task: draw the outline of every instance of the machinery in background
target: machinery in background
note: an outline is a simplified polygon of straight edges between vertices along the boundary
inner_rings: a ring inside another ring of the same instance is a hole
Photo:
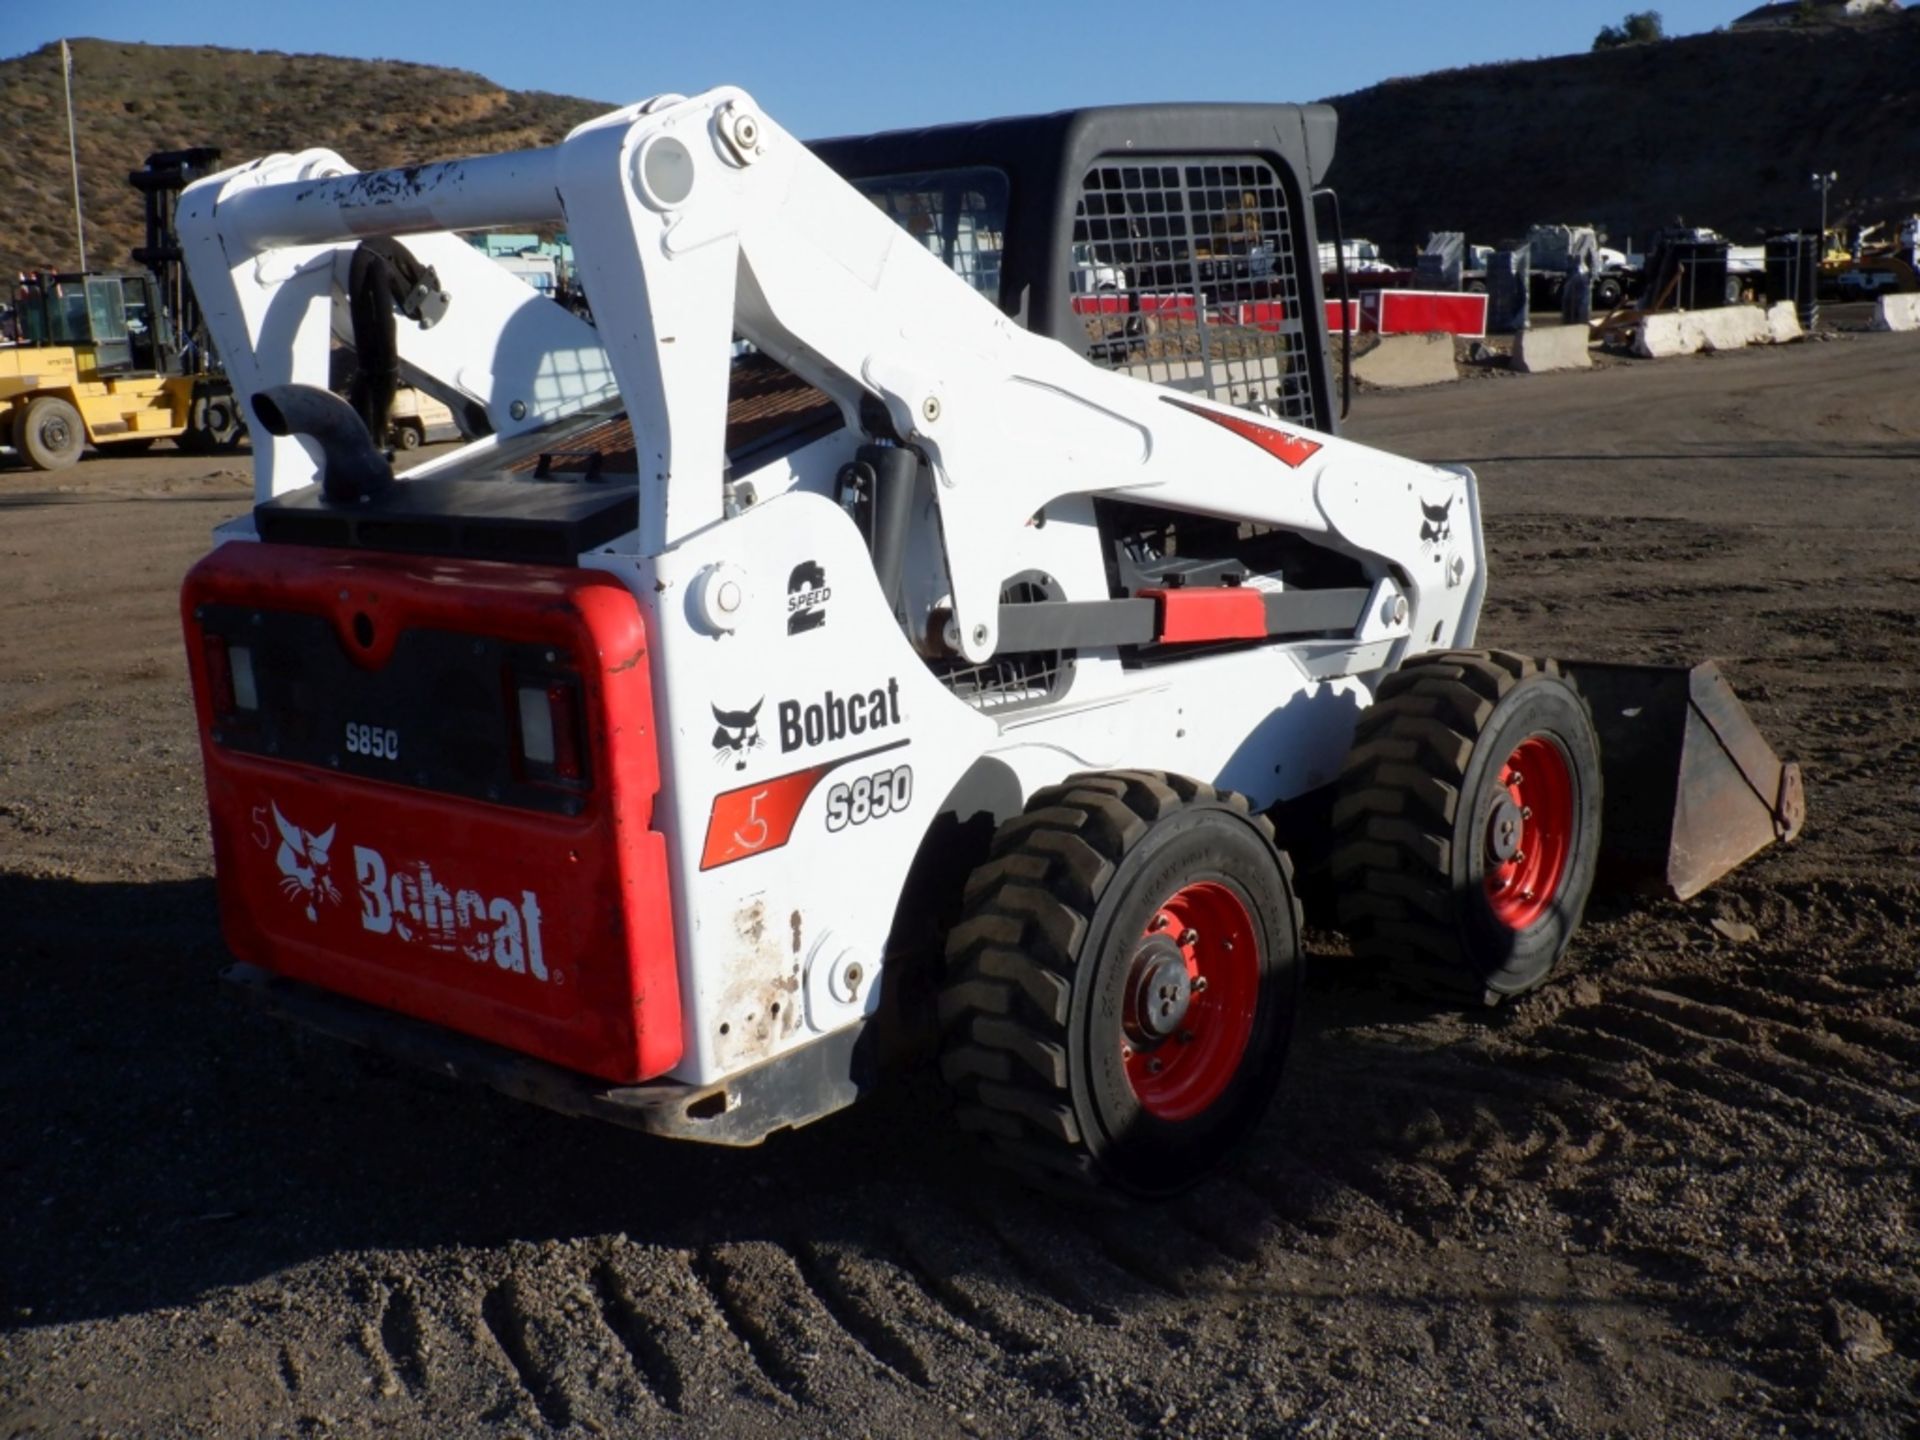
[[[57,470],[74,464],[88,446],[128,454],[167,438],[192,452],[237,445],[246,433],[232,390],[215,357],[181,259],[171,220],[178,193],[218,162],[217,149],[155,153],[129,180],[145,196],[147,240],[132,256],[147,269],[137,271],[22,275],[11,297],[16,344],[0,350],[0,437],[36,470]]]
[[[1849,242],[1831,247],[1820,268],[1822,290],[1841,300],[1870,300],[1881,294],[1905,294],[1920,291],[1920,215],[1913,215],[1893,224],[1881,224],[1865,227],[1852,236]]]

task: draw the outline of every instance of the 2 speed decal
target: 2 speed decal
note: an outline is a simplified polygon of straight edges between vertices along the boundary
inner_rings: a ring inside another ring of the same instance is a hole
[[[787,634],[796,635],[824,626],[827,616],[826,607],[832,593],[827,583],[825,568],[818,563],[809,559],[794,567],[789,575],[787,603]]]

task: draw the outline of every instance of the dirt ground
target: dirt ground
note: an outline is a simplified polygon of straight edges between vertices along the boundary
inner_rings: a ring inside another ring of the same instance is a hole
[[[1496,1013],[1439,1012],[1355,972],[1336,936],[1315,932],[1311,1008],[1286,1091],[1257,1140],[1215,1181],[1170,1207],[1088,1220],[985,1179],[928,1094],[910,1088],[748,1152],[677,1146],[558,1117],[367,1060],[252,1017],[224,995],[198,760],[174,611],[178,582],[214,524],[246,506],[245,460],[94,460],[58,477],[0,471],[0,1435],[1295,1436],[1920,1436],[1920,337],[1855,335],[1787,349],[1361,396],[1352,432],[1388,449],[1474,465],[1482,478],[1493,579],[1482,640],[1538,653],[1657,660],[1718,656],[1776,747],[1805,761],[1812,811],[1806,834],[1692,903],[1601,902],[1555,984]]]

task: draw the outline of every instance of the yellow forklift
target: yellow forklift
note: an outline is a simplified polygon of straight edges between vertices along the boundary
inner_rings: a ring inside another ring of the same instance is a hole
[[[0,430],[27,463],[44,471],[73,465],[87,445],[134,450],[187,431],[195,382],[172,365],[171,328],[154,301],[154,283],[149,276],[131,274],[37,275],[22,277],[13,298],[20,343],[0,350]]]
[[[74,464],[89,445],[115,453],[132,453],[168,437],[185,450],[203,452],[237,445],[245,432],[231,389],[207,345],[172,231],[174,201],[185,184],[212,169],[220,152],[206,148],[154,154],[129,180],[146,196],[148,242],[132,258],[149,269],[123,272],[49,273],[22,276],[12,296],[16,344],[0,346],[0,439],[36,470],[56,470]]]

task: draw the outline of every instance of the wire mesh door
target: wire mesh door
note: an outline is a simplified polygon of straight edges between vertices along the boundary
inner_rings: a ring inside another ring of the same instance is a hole
[[[1146,380],[1317,426],[1304,325],[1311,323],[1312,286],[1303,283],[1286,195],[1272,166],[1258,157],[1157,157],[1148,162],[1098,163],[1084,176],[1074,226],[1069,283],[1074,311],[1083,323],[1090,358]]]

